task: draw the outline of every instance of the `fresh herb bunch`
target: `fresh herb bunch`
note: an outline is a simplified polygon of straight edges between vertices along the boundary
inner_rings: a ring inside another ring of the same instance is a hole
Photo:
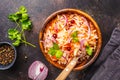
[[[33,47],[37,47],[36,46],[26,41],[25,35],[24,32],[28,30],[31,30],[31,24],[32,26],[31,21],[29,18],[29,15],[27,14],[27,10],[25,6],[20,6],[18,11],[9,15],[8,18],[9,20],[15,22],[17,26],[14,28],[10,28],[8,31],[8,37],[9,39],[14,41],[13,44],[14,46],[18,46],[21,44],[19,43],[24,43],[29,45]]]
[[[63,54],[63,53],[60,49],[58,45],[59,44],[53,43],[53,47],[51,47],[48,53],[52,55],[53,57],[55,54],[56,58],[61,58]]]

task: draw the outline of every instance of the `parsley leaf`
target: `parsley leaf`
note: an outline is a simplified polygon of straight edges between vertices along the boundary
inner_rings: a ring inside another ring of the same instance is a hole
[[[13,42],[14,47],[15,46],[19,46],[21,42],[20,40],[15,40],[17,41]]]
[[[22,25],[22,29],[25,30],[30,30],[31,28],[31,21],[25,20],[27,21],[23,21],[21,25]]]
[[[18,30],[14,29],[9,29],[8,32],[9,36],[8,37],[12,40],[14,40],[13,44],[14,46],[18,46],[21,42],[21,37],[22,37]]]
[[[53,49],[58,50],[59,50],[59,48],[58,44],[54,43],[53,44]]]
[[[55,55],[57,59],[58,58],[61,58],[63,54],[64,53],[60,50],[57,50]]]
[[[86,47],[86,51],[89,56],[91,56],[93,52],[92,48],[88,45]]]
[[[26,13],[27,11],[26,7],[25,6],[21,6],[20,5],[19,10],[21,13]]]
[[[14,22],[18,20],[20,18],[15,14],[11,14],[8,16],[9,20],[14,21]]]
[[[21,39],[21,35],[18,30],[14,29],[9,29],[8,32],[9,37],[8,35],[8,37],[12,40],[17,39]]]
[[[78,35],[78,31],[76,31],[71,34],[71,35],[73,42],[79,42]]]
[[[22,13],[22,17],[21,15],[22,19],[20,20],[25,21],[23,20],[28,20],[28,14],[26,13]]]
[[[55,54],[56,58],[61,58],[63,54],[63,53],[60,49],[58,45],[59,44],[53,43],[53,47],[50,48],[48,52],[50,54],[53,56],[54,56]]]
[[[51,48],[50,49],[48,53],[52,55],[53,57],[55,55],[56,51],[53,47]]]
[[[73,32],[71,36],[73,37],[77,37],[78,33],[78,31],[74,31],[76,32]]]
[[[17,24],[16,28],[12,29],[9,29],[8,32],[8,38],[12,40],[14,40],[13,44],[14,46],[18,46],[21,44],[19,43],[24,43],[30,45],[34,47],[36,47],[36,46],[26,41],[25,35],[24,32],[26,30],[31,30],[31,26],[32,24],[30,18],[29,20],[29,15],[27,14],[27,10],[25,6],[20,6],[18,11],[9,15],[8,18],[9,20],[15,22]]]

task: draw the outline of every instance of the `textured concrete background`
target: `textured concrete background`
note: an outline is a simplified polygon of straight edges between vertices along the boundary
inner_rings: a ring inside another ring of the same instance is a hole
[[[13,67],[8,70],[2,71],[0,71],[0,80],[30,80],[28,77],[28,68],[32,62],[36,60],[40,60],[44,63],[46,64],[49,69],[49,73],[46,80],[53,80],[58,76],[61,71],[61,70],[56,68],[52,65],[46,61],[46,60],[42,54],[39,47],[39,43],[38,39],[39,33],[42,27],[42,25],[45,20],[49,15],[58,10],[65,8],[74,8],[82,10],[90,15],[95,19],[99,26],[101,30],[103,39],[103,43],[102,48],[103,48],[109,39],[111,34],[113,30],[116,26],[120,26],[120,1],[118,0],[0,0],[0,41],[7,41],[11,42],[7,37],[7,32],[8,28],[11,28],[15,26],[15,24],[8,20],[7,16],[11,13],[12,13],[16,12],[19,6],[23,5],[27,7],[30,18],[32,21],[33,27],[32,31],[28,32],[26,32],[27,37],[27,41],[28,41],[36,45],[38,47],[34,48],[29,46],[20,45],[22,46],[17,47],[17,50],[18,54],[17,59]],[[82,71],[72,71],[66,80],[89,80],[96,70],[97,70],[98,66],[95,66],[93,65]],[[28,58],[27,60],[23,57],[28,56]]]

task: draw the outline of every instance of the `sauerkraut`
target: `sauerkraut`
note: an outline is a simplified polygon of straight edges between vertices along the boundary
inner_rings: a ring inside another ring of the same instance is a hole
[[[85,17],[79,14],[73,13],[66,13],[64,14],[60,14],[58,15],[48,23],[45,29],[44,35],[43,38],[43,44],[46,54],[47,52],[51,59],[52,60],[60,64],[66,65],[66,64],[70,62],[70,61],[73,57],[78,56],[80,57],[79,62],[80,63],[81,63],[85,60],[90,58],[92,56],[96,49],[98,37],[96,29],[92,23],[91,21],[90,21]],[[79,53],[75,53],[75,49],[77,48],[79,49]],[[55,50],[56,45],[57,47]]]

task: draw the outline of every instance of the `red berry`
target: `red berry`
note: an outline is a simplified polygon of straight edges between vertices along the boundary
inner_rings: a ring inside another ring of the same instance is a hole
[[[70,21],[72,25],[73,24],[76,22],[73,20]]]
[[[57,38],[57,34],[53,34],[53,37],[56,38]]]
[[[71,47],[67,47],[67,50],[70,51],[71,49]]]

